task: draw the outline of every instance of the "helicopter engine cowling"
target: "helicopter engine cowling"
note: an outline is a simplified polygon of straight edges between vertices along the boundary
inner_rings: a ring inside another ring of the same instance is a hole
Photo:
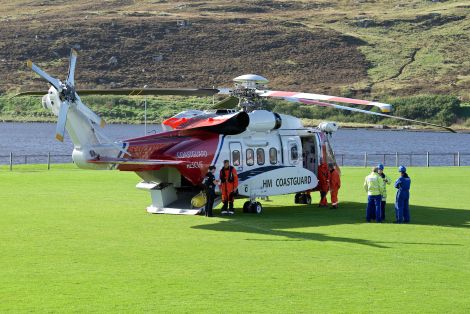
[[[260,132],[264,132],[274,130],[280,128],[282,124],[282,120],[279,114],[270,111],[264,110],[255,110],[249,113],[249,118],[250,120],[247,129],[251,131]]]
[[[48,94],[44,95],[42,98],[42,106],[44,109],[52,111],[54,115],[58,116],[60,110],[60,106],[61,102],[58,92],[53,88],[55,87],[51,87],[48,92]]]
[[[323,122],[319,124],[318,128],[322,131],[326,132],[327,133],[332,133],[337,131],[338,129],[338,124],[334,122]]]

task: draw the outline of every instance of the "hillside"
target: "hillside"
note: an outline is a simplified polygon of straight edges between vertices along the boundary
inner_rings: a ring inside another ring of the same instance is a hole
[[[379,98],[420,94],[453,94],[465,100],[470,99],[470,44],[470,7],[466,1],[271,1],[218,0],[214,1],[130,1],[124,0],[95,2],[91,1],[2,1],[0,8],[0,92],[12,92],[47,87],[41,80],[25,68],[24,61],[30,58],[53,74],[63,78],[66,74],[69,49],[74,46],[79,52],[77,83],[79,87],[184,86],[212,87],[231,84],[231,79],[241,74],[255,72],[272,80],[270,86],[277,88]]]

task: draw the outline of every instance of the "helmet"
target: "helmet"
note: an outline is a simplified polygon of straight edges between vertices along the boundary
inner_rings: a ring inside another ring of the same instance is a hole
[[[398,172],[404,173],[405,171],[406,173],[406,167],[405,166],[401,166],[398,168]]]
[[[384,165],[380,163],[380,164],[377,165],[378,170],[384,170]]]

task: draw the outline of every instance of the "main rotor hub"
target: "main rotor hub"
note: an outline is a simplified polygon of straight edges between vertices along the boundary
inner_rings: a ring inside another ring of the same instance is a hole
[[[256,92],[255,90],[266,89],[266,85],[269,81],[265,78],[259,75],[253,74],[248,74],[240,76],[233,79],[235,83],[235,88],[231,94],[236,97],[240,99],[239,107],[245,111],[251,111],[261,106],[262,101],[260,96]]]
[[[259,75],[253,74],[245,74],[247,75],[242,75],[237,77],[232,80],[235,82],[235,87],[242,87],[250,89],[265,89],[266,85],[266,84],[270,81],[265,78]]]

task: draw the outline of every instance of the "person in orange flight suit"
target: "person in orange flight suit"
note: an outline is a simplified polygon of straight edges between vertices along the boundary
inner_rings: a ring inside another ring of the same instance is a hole
[[[236,169],[232,166],[230,164],[228,160],[224,160],[224,167],[220,171],[220,183],[221,181],[220,189],[222,196],[223,206],[221,210],[221,214],[227,214],[234,215],[233,201],[234,203],[234,194],[238,187],[238,177]],[[226,210],[228,206],[228,211]]]
[[[337,207],[338,209],[338,190],[339,190],[341,186],[341,182],[339,173],[334,164],[330,163],[329,166],[329,172],[330,170],[329,177],[329,186],[331,198],[332,208],[336,209]]]
[[[320,200],[319,207],[327,207],[328,205],[327,198],[326,198],[329,188],[329,176],[328,165],[324,162],[322,162],[318,167],[318,189],[320,192],[321,199]]]

